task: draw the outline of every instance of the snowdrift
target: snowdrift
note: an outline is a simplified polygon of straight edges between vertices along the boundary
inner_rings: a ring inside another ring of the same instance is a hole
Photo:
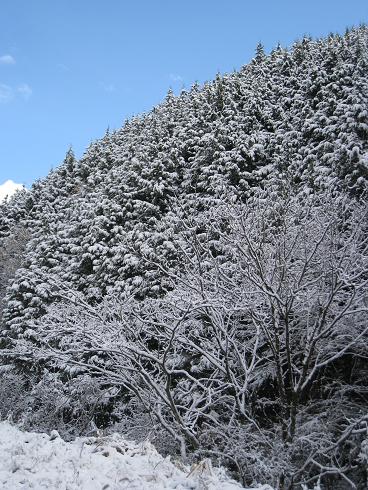
[[[71,490],[122,490],[171,489],[182,490],[186,489],[197,490],[238,490],[242,488],[239,484],[228,478],[222,468],[212,468],[210,462],[204,461],[191,469],[171,461],[169,457],[163,458],[149,442],[138,444],[127,441],[119,434],[103,437],[79,438],[72,442],[66,442],[54,431],[51,435],[23,432],[7,422],[0,422],[0,488],[4,490],[30,489]],[[272,490],[270,486],[263,486],[263,490]]]

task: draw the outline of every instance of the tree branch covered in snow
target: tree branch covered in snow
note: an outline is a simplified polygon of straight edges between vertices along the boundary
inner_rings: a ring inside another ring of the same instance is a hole
[[[334,431],[316,439],[306,428],[321,423],[328,410],[335,410],[334,404],[349,390],[364,398],[367,386],[359,380],[353,388],[343,372],[337,384],[331,373],[351,366],[351,357],[366,360],[368,331],[366,321],[368,309],[366,288],[368,275],[367,207],[346,198],[326,197],[288,197],[270,202],[257,197],[246,205],[230,205],[225,202],[214,210],[196,218],[177,217],[182,230],[175,242],[182,266],[179,274],[162,261],[158,263],[172,289],[164,297],[142,301],[135,299],[134,294],[121,301],[108,300],[95,307],[86,304],[80,294],[66,290],[61,295],[64,301],[52,305],[44,317],[33,325],[16,344],[15,349],[4,354],[35,360],[55,369],[96,377],[102,385],[119,387],[130,397],[135,397],[152,419],[180,443],[182,452],[216,450],[234,460],[247,482],[260,477],[264,466],[248,468],[257,453],[259,458],[275,458],[275,437],[281,437],[277,449],[284,459],[273,462],[268,471],[273,484],[282,485],[286,482],[302,482],[307,471],[332,474],[338,466],[335,457],[342,445],[351,440],[352,431],[344,439],[341,435],[358,422],[343,420],[349,413],[349,404],[336,414]],[[247,433],[247,442],[228,450],[236,434]],[[299,470],[298,452],[302,445],[309,455]],[[351,467],[344,462],[339,471],[347,477]],[[151,261],[150,252],[142,251],[145,260]],[[350,377],[355,377],[354,366],[350,368]]]

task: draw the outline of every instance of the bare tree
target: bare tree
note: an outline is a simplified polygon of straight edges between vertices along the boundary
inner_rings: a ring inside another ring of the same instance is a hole
[[[59,289],[64,302],[51,307],[18,344],[13,354],[27,358],[38,357],[60,369],[72,369],[98,377],[105,385],[118,386],[138,399],[154,421],[162,426],[180,443],[183,457],[189,449],[229,459],[229,464],[249,483],[265,474],[279,489],[335,475],[353,488],[355,475],[360,471],[358,463],[362,429],[367,420],[365,407],[367,395],[366,370],[368,328],[367,321],[368,238],[366,233],[367,211],[365,204],[324,196],[267,200],[255,199],[246,205],[235,206],[224,203],[208,214],[190,219],[177,218],[181,233],[172,238],[182,259],[180,272],[159,261],[149,250],[142,251],[142,258],[162,271],[172,289],[164,298],[136,301],[133,297],[120,301],[107,300],[98,307],[91,307],[76,292]],[[352,448],[349,459],[340,453],[348,442]]]

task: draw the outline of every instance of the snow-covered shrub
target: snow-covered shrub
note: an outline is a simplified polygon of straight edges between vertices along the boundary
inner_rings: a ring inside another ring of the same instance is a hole
[[[66,380],[58,373],[44,372],[42,377],[16,372],[12,370],[0,376],[0,419],[10,418],[27,430],[32,430],[48,432],[56,429],[66,440],[80,435],[95,434],[97,426],[102,427],[108,425],[113,419],[110,415],[110,409],[111,389],[101,387],[97,380],[85,375]]]
[[[8,418],[19,421],[20,418],[24,416],[26,409],[25,398],[27,397],[27,393],[31,388],[32,381],[30,379],[15,372],[13,365],[2,365],[0,372],[0,421]]]

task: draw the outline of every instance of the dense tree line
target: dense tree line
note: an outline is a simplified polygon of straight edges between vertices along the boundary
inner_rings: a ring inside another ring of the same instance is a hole
[[[185,456],[211,455],[222,460],[249,485],[267,479],[281,489],[320,482],[328,488],[363,488],[366,482],[367,442],[367,216],[366,193],[368,173],[368,32],[365,26],[319,40],[304,38],[288,50],[279,46],[267,56],[260,44],[252,62],[238,71],[175,96],[170,91],[163,103],[144,116],[127,121],[124,126],[92,144],[78,162],[70,149],[63,163],[46,178],[0,206],[1,350],[3,376],[1,389],[8,394],[16,416],[39,428],[52,423],[71,435],[89,430],[91,424],[127,427],[136,419],[143,433],[152,427]],[[50,392],[58,399],[49,422],[45,415],[50,412]],[[3,416],[10,407],[3,402]]]

